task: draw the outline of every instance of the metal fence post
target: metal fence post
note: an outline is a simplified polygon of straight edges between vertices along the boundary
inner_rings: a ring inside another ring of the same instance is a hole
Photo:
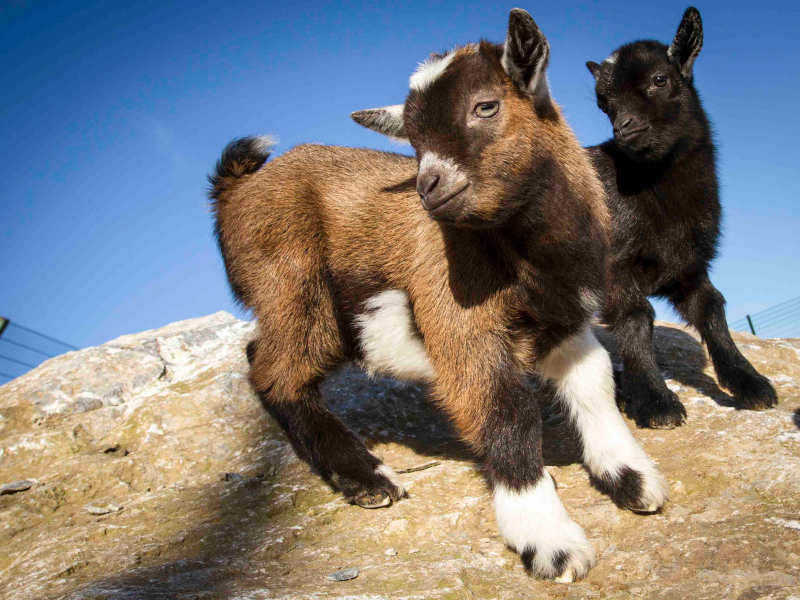
[[[752,322],[750,315],[746,315],[747,320],[750,328],[753,335],[757,335]]]

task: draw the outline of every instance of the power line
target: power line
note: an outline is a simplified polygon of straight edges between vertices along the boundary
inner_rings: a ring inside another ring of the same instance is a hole
[[[0,355],[0,359],[5,360],[16,363],[17,364],[31,368],[35,368],[39,365],[33,365],[2,355]]]
[[[70,350],[79,350],[74,346],[3,317],[0,317],[0,341],[7,344],[0,344],[0,364],[14,371],[23,371],[13,375],[0,370],[0,377],[12,380],[39,366],[45,360],[64,353]],[[23,368],[13,368],[12,365],[17,365]]]
[[[796,332],[800,324],[800,297],[791,299],[769,308],[747,316],[730,324],[729,328],[741,331],[750,331],[763,337],[787,337],[787,334]]]
[[[69,348],[73,350],[79,350],[79,348],[70,344],[61,341],[39,332],[21,325],[15,322],[9,321],[9,325],[13,327],[21,329],[42,338]]]
[[[42,355],[52,359],[54,355],[49,354],[26,345],[15,341],[3,338],[0,338],[0,342],[10,343],[11,344],[25,349]]]

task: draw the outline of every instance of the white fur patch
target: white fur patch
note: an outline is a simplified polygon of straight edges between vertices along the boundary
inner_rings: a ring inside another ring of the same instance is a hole
[[[419,173],[423,173],[430,169],[435,169],[439,171],[444,175],[443,180],[446,180],[448,186],[454,186],[462,182],[466,181],[467,177],[457,164],[451,158],[443,158],[434,152],[428,151],[423,154],[419,167]]]
[[[455,55],[455,51],[451,51],[443,57],[437,58],[430,58],[420,64],[409,80],[409,87],[414,90],[423,91],[431,85],[445,70]]]
[[[403,379],[420,380],[432,380],[435,373],[422,341],[417,333],[413,324],[413,317],[409,304],[408,296],[400,290],[388,290],[368,299],[365,304],[366,312],[355,317],[356,324],[360,329],[360,345],[364,355],[363,366],[370,374],[379,373]]]
[[[602,302],[596,293],[588,288],[581,288],[580,293],[580,298],[582,306],[592,314],[598,312],[602,307]]]
[[[254,138],[254,143],[258,151],[264,153],[270,152],[277,144],[278,140],[275,136],[269,135],[262,135]]]
[[[397,127],[398,123],[402,128],[403,121],[404,107],[403,103],[398,105],[392,105],[384,107],[386,114],[385,118],[388,124],[390,122]],[[394,135],[389,135],[390,139],[395,142],[401,144],[410,144],[409,140],[405,137]]]
[[[380,474],[389,479],[394,486],[399,489],[402,493],[401,495],[406,493],[405,487],[395,471],[387,465],[381,463],[376,469],[376,473]]]
[[[499,531],[508,545],[521,554],[527,549],[535,550],[532,567],[536,575],[567,583],[582,578],[595,562],[594,552],[580,526],[570,519],[558,496],[552,479],[546,470],[539,482],[518,492],[501,485],[496,486],[494,493],[494,504]],[[563,572],[556,572],[554,565],[559,552],[567,554],[568,558]]]
[[[538,365],[542,375],[557,383],[560,400],[566,407],[582,439],[584,462],[592,474],[598,477],[618,478],[623,468],[627,466],[642,476],[643,495],[641,503],[645,510],[651,512],[663,505],[668,496],[668,485],[664,477],[635,440],[615,404],[612,365],[608,354],[595,337],[589,325],[582,332],[566,340]]]
[[[351,113],[351,118],[364,127],[371,129],[388,137],[395,142],[405,144],[409,143],[408,139],[403,135],[404,131],[404,104],[386,106],[379,108]]]
[[[603,63],[612,65],[616,64],[618,57],[617,53],[613,53],[603,61]]]

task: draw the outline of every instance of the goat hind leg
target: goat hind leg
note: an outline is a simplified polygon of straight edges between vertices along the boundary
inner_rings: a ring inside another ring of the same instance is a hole
[[[271,386],[257,391],[263,406],[278,423],[285,433],[297,455],[324,479],[342,492],[349,500],[365,508],[378,508],[388,505],[408,495],[395,472],[367,449],[362,439],[351,430],[326,406],[318,388],[318,379],[310,379],[291,392],[284,385],[279,392],[277,386]],[[251,370],[258,368],[257,344],[252,343],[247,347],[248,358],[251,362]]]
[[[679,313],[699,332],[706,343],[720,384],[734,395],[738,408],[754,410],[766,409],[774,406],[779,402],[773,386],[768,379],[759,373],[741,353],[732,339],[727,325],[724,296],[705,278],[693,286],[683,289],[672,298]]]

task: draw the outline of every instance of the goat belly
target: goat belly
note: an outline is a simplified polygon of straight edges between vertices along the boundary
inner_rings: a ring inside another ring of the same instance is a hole
[[[431,380],[434,376],[434,370],[426,351],[420,334],[415,324],[408,295],[400,290],[387,290],[371,297],[364,303],[364,312],[355,317],[360,348],[363,355],[361,366],[372,375],[379,374],[410,380]]]

